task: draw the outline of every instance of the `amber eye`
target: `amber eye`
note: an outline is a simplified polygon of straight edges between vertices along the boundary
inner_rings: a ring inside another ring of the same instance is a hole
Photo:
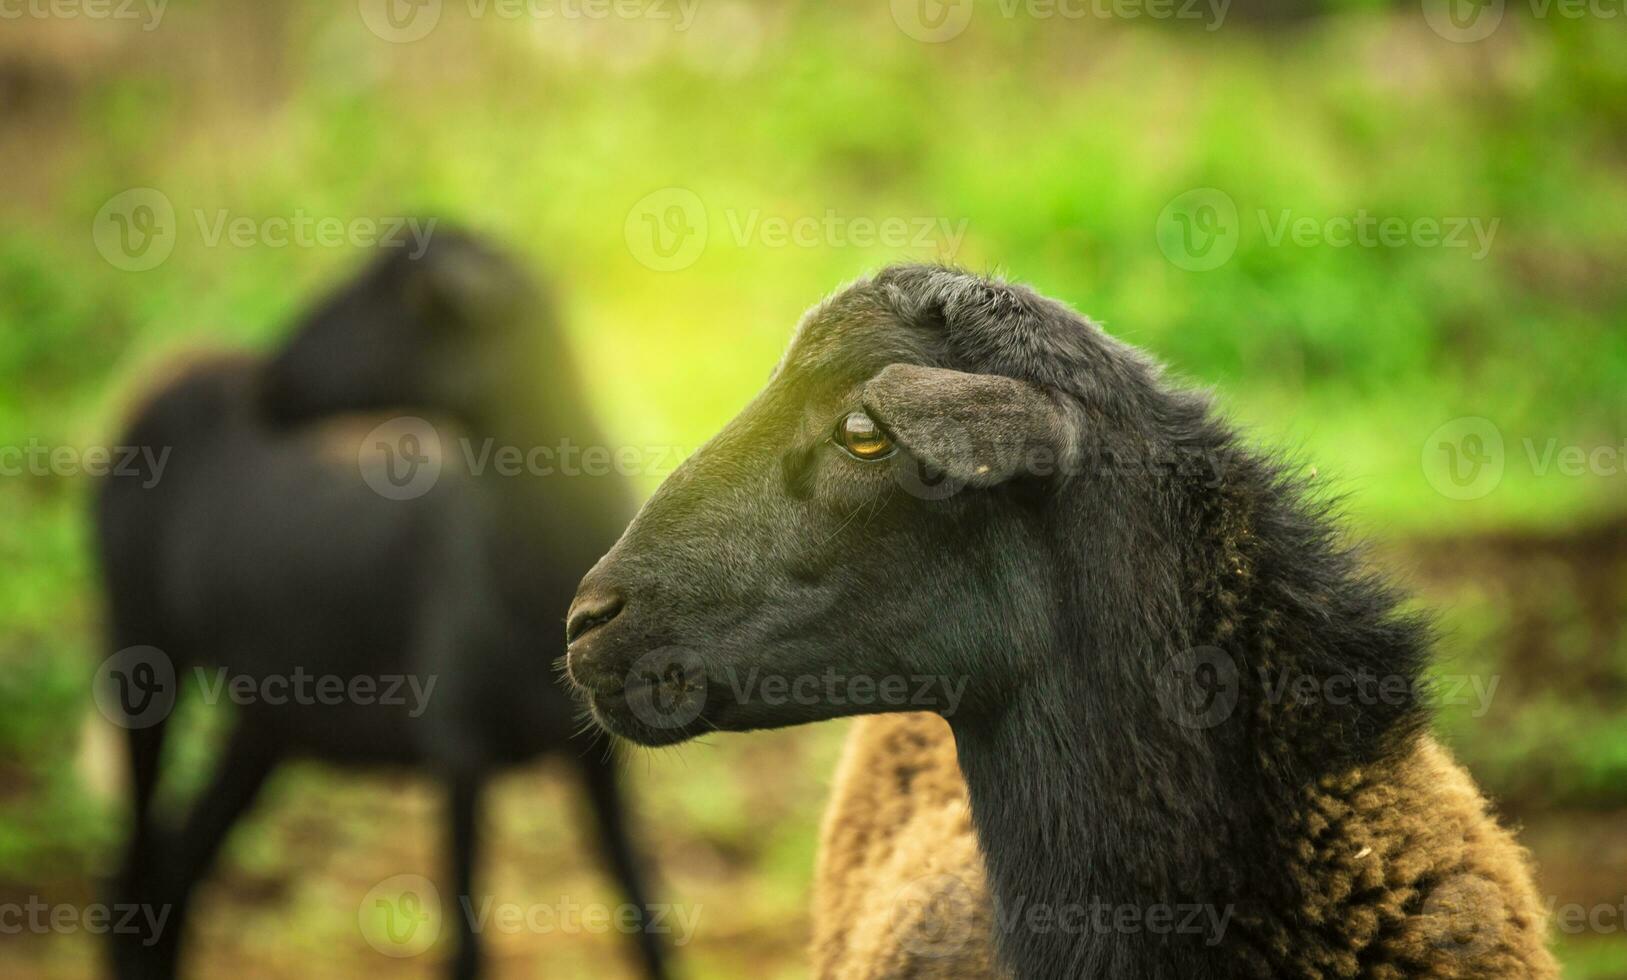
[[[838,445],[855,458],[867,461],[881,460],[895,453],[895,447],[874,421],[862,411],[856,411],[849,414],[838,423],[834,437]]]

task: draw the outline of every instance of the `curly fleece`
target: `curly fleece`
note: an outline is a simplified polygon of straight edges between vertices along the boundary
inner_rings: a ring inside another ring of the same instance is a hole
[[[1316,978],[1557,978],[1558,967],[1544,944],[1544,911],[1533,883],[1529,856],[1495,820],[1468,774],[1434,738],[1424,735],[1405,764],[1352,769],[1305,791],[1299,823],[1288,830],[1297,840],[1294,873],[1309,898],[1271,921],[1234,920],[1227,926],[1252,936],[1238,965],[1239,975]],[[950,728],[939,716],[916,713],[860,718],[849,735],[822,830],[816,882],[813,957],[814,976],[827,980],[934,979],[995,977],[994,918]]]

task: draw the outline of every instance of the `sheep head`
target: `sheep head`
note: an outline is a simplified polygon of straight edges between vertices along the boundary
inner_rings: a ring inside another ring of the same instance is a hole
[[[994,709],[1044,665],[1076,588],[1080,561],[1093,553],[1072,540],[1092,512],[1146,507],[1155,490],[1081,465],[1086,446],[1115,442],[1146,448],[1146,434],[1128,421],[1157,415],[1138,403],[1153,398],[1167,414],[1176,403],[1158,388],[1151,364],[1072,311],[1025,288],[948,269],[913,266],[890,269],[839,294],[809,313],[766,387],[744,411],[668,478],[612,550],[584,578],[568,622],[568,671],[604,727],[641,743],[670,744],[706,731],[770,728],[860,713],[925,710],[964,720]],[[1112,530],[1096,535],[1095,555],[1147,545]],[[1089,507],[1053,505],[1063,491]]]
[[[410,408],[434,410],[467,421],[534,400],[518,392],[519,383],[535,384],[534,367],[554,365],[560,352],[552,350],[556,328],[545,298],[515,261],[477,237],[448,229],[437,232],[416,249],[381,246],[378,257],[358,278],[348,281],[296,327],[290,339],[264,370],[261,399],[268,415],[283,424],[299,424],[339,412]]]

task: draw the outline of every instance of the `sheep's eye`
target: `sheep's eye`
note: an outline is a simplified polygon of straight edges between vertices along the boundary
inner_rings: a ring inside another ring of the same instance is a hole
[[[856,411],[849,414],[838,423],[834,437],[837,444],[848,453],[858,459],[868,461],[880,460],[890,456],[895,452],[895,447],[874,421],[862,411]]]

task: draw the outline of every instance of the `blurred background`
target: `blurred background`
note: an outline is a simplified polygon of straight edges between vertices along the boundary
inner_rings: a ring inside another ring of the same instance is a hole
[[[1266,0],[398,0],[260,2],[13,0],[0,16],[0,446],[84,449],[114,440],[130,392],[186,348],[272,345],[304,306],[363,263],[374,239],[455,223],[502,239],[561,288],[570,335],[613,443],[673,449],[639,474],[644,493],[758,390],[803,309],[851,278],[898,259],[940,260],[1012,275],[1072,304],[1217,393],[1259,440],[1298,452],[1347,503],[1351,523],[1442,617],[1441,672],[1496,679],[1493,692],[1442,707],[1441,730],[1533,849],[1569,977],[1627,977],[1627,66],[1627,11],[1620,0],[1453,0],[1404,3]],[[0,907],[93,903],[121,836],[122,754],[87,692],[102,651],[86,516],[88,480],[63,466],[22,466],[12,453],[0,494]],[[286,769],[236,834],[200,902],[192,974],[241,977],[441,976],[441,951],[386,960],[357,931],[357,904],[374,884],[441,861],[438,788],[411,776],[356,776],[308,766]],[[816,829],[846,722],[633,755],[628,771],[665,894],[698,910],[695,935],[679,952],[685,977],[803,977]],[[486,888],[506,903],[617,902],[580,827],[576,790],[545,766],[506,776],[494,800]],[[556,927],[487,937],[497,976],[631,977],[622,936]],[[83,930],[0,924],[0,976],[71,978],[101,974],[101,940]],[[184,712],[177,797],[202,778],[221,720],[214,709]]]

